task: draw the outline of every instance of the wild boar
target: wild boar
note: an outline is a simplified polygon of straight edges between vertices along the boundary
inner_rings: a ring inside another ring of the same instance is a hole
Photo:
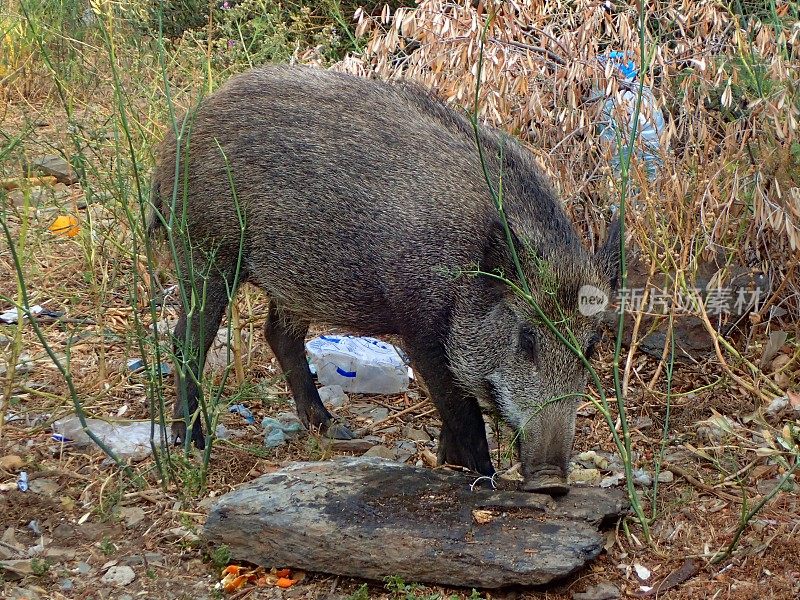
[[[177,250],[179,272],[186,287],[195,284],[195,307],[185,306],[174,333],[176,355],[189,360],[189,373],[178,372],[173,437],[183,439],[191,422],[193,442],[201,448],[206,444],[197,408],[203,361],[237,285],[248,282],[262,288],[271,299],[265,335],[287,378],[301,422],[332,437],[348,438],[351,434],[321,403],[304,355],[304,339],[312,321],[363,334],[398,336],[425,384],[442,420],[437,459],[488,475],[493,473],[481,407],[497,412],[516,432],[527,490],[565,494],[567,469],[574,436],[576,405],[588,382],[585,366],[542,322],[530,304],[494,273],[519,283],[509,243],[511,239],[536,302],[563,327],[569,327],[582,352],[590,356],[599,331],[599,316],[578,311],[579,291],[586,286],[608,297],[616,281],[619,231],[616,225],[595,255],[585,249],[550,184],[524,145],[489,126],[481,126],[480,143],[494,187],[502,180],[502,197],[511,235],[506,232],[484,176],[470,119],[415,85],[389,83],[300,66],[267,66],[236,76],[180,121],[180,140],[170,131],[161,147],[153,178],[150,235],[169,227]]]

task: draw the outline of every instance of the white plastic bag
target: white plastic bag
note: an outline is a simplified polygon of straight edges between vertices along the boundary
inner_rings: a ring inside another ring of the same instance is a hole
[[[150,436],[151,432],[151,425],[149,421],[121,423],[115,423],[94,419],[87,418],[86,422],[90,430],[120,458],[124,460],[131,459],[138,462],[151,454]],[[77,416],[70,416],[54,422],[52,428],[55,433],[60,436],[60,440],[66,443],[72,442],[77,446],[90,446],[95,444],[83,430]],[[154,439],[157,446],[161,443],[160,427],[156,425]]]
[[[322,335],[306,343],[306,349],[310,358],[310,364],[316,371],[319,383],[323,385],[339,385],[344,392],[371,394],[394,394],[407,391],[409,382],[408,368],[397,349],[392,345],[377,339],[368,337]]]

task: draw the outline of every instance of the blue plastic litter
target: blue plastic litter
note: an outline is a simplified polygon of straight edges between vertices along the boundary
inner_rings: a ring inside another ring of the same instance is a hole
[[[69,443],[73,441],[73,440],[61,434],[56,433],[52,435],[52,439],[60,443]]]
[[[241,404],[235,404],[229,406],[228,410],[232,413],[241,415],[248,424],[254,424],[255,420],[251,412],[248,408]]]
[[[638,69],[635,62],[632,60],[624,60],[632,55],[631,54],[619,51],[611,51],[607,55],[603,55],[597,58],[601,63],[605,63],[608,60],[617,68],[626,79],[635,79],[638,75]]]
[[[24,492],[28,491],[28,475],[26,471],[20,471],[17,482],[17,486],[20,491]]]

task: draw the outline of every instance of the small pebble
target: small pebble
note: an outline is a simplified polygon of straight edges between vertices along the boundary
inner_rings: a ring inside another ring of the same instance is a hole
[[[671,471],[665,470],[659,472],[658,479],[659,483],[670,483],[674,481],[674,475]]]
[[[102,584],[103,583],[120,587],[127,586],[135,580],[136,575],[132,568],[125,566],[111,566],[101,579]]]
[[[79,562],[77,565],[77,572],[82,575],[87,574],[92,570],[90,565],[88,563],[84,562]]]
[[[390,460],[396,460],[396,454],[394,450],[382,445],[376,445],[361,456],[368,457],[377,457]]]

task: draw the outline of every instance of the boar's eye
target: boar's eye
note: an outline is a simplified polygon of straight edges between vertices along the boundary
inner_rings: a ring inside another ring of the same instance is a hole
[[[535,332],[530,327],[521,327],[519,335],[519,341],[520,351],[526,355],[530,359],[536,361],[538,358],[538,345]]]

